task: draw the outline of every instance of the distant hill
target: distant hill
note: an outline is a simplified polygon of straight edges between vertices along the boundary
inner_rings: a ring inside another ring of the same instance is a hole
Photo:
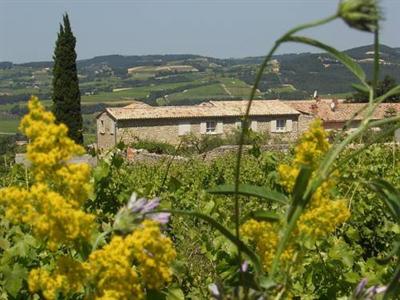
[[[96,94],[104,92],[121,91],[142,87],[149,87],[160,84],[173,84],[188,87],[171,89],[165,92],[150,93],[151,88],[142,94],[138,93],[131,95],[141,100],[159,98],[158,103],[168,103],[168,99],[160,99],[172,93],[181,93],[185,90],[197,88],[193,93],[189,93],[175,97],[180,99],[180,103],[193,103],[209,97],[231,95],[232,98],[245,98],[246,93],[242,90],[236,93],[228,90],[225,85],[221,87],[226,93],[208,93],[203,90],[207,88],[199,89],[199,85],[205,86],[219,83],[226,85],[224,78],[237,79],[242,88],[252,85],[259,65],[265,57],[253,57],[221,59],[197,55],[186,54],[172,55],[135,55],[131,56],[115,55],[98,56],[90,59],[78,60],[78,66],[82,93]],[[356,80],[351,73],[346,70],[344,66],[330,56],[324,53],[302,53],[278,55],[274,56],[259,86],[263,98],[281,98],[292,99],[309,97],[316,90],[323,94],[340,94],[352,92],[351,83]],[[50,92],[52,62],[32,62],[17,64],[10,62],[0,62],[0,70],[7,70],[0,73],[0,103],[4,97],[11,97],[22,94],[26,95],[35,92],[46,98]],[[381,45],[381,74],[393,76],[400,83],[400,49]],[[359,62],[370,77],[373,67],[373,45],[351,48],[345,52]],[[183,70],[197,70],[195,74]],[[153,105],[155,100],[149,100]]]

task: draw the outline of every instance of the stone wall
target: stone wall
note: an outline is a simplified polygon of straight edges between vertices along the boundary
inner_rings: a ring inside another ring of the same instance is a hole
[[[84,154],[84,155],[72,157],[68,162],[68,163],[75,164],[85,163],[90,165],[91,167],[95,167],[97,164],[97,158],[92,156],[88,154]],[[23,165],[28,168],[32,165],[30,161],[27,157],[27,153],[16,153],[15,158],[15,163]]]
[[[209,118],[205,119],[201,118],[183,119],[159,119],[137,120],[122,120],[118,121],[118,126],[116,134],[117,142],[121,140],[128,144],[133,142],[136,138],[153,140],[178,145],[184,135],[179,135],[179,123],[190,123],[190,134],[201,137],[200,124],[207,121],[223,122],[223,133],[213,133],[211,134],[223,137],[237,129],[237,123],[241,119],[232,117],[224,118]],[[257,121],[257,127],[256,132],[265,133],[276,139],[283,141],[291,141],[297,139],[299,129],[298,117],[297,115],[280,116],[280,117],[288,120],[292,120],[292,128],[291,132],[277,132],[271,133],[271,120],[275,120],[278,118],[271,116],[265,116],[252,118],[253,121]],[[108,143],[102,143],[103,146]],[[104,135],[103,140],[106,140]]]
[[[104,112],[97,118],[96,122],[97,132],[97,144],[98,150],[103,151],[112,148],[116,145],[117,137],[116,133],[117,129],[116,126],[116,122],[105,112]]]
[[[312,115],[302,114],[299,117],[298,125],[299,123],[298,130],[300,136],[303,132],[304,132],[308,130],[309,127],[311,122],[315,120],[315,116]]]

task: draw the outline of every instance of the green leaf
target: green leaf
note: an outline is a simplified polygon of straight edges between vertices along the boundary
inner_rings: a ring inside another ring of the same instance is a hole
[[[277,202],[284,204],[288,204],[289,202],[288,198],[284,195],[276,191],[270,190],[266,188],[258,186],[246,184],[239,184],[238,190],[238,194],[245,196],[251,196]],[[218,194],[231,195],[236,194],[235,189],[235,184],[225,184],[223,185],[219,185],[214,188],[207,190],[208,193],[214,194]]]
[[[370,185],[369,187],[379,195],[383,200],[388,207],[390,212],[395,220],[400,224],[400,191],[396,189],[393,185],[382,179],[377,179],[369,183]]]
[[[279,221],[281,218],[282,217],[278,214],[273,212],[268,211],[264,211],[258,210],[260,211],[254,211],[248,214],[244,219],[244,220],[253,219],[260,221],[264,221],[275,222]]]
[[[15,298],[22,287],[22,283],[27,277],[28,272],[26,268],[25,268],[19,264],[13,264],[12,269],[8,266],[3,267],[1,271],[2,275],[3,273],[5,284],[4,282],[4,287],[9,294]]]
[[[400,286],[399,282],[400,280],[400,260],[398,260],[397,263],[397,267],[395,273],[392,278],[391,281],[388,286],[383,298],[384,300],[389,299],[396,299],[395,297],[399,295],[400,293]]]
[[[293,191],[293,202],[288,212],[288,221],[289,223],[291,219],[293,215],[293,214],[297,207],[303,207],[306,205],[307,199],[303,199],[304,194],[307,188],[312,172],[311,168],[310,168],[306,166],[302,166],[296,180]]]
[[[392,96],[399,95],[400,93],[400,85],[397,85],[391,89],[383,95],[375,99],[375,102],[378,103],[382,102],[386,99]]]
[[[366,84],[366,77],[365,73],[358,63],[355,62],[351,57],[344,53],[339,51],[336,49],[317,40],[302,36],[290,36],[284,39],[288,41],[300,43],[308,45],[319,48],[326,51],[337,59],[347,67],[365,86]]]
[[[266,290],[270,289],[271,288],[276,286],[278,284],[268,277],[262,276],[260,279],[260,286]]]
[[[184,294],[182,290],[178,287],[170,287],[167,292],[166,296],[166,300],[184,300]]]
[[[172,192],[176,192],[182,185],[182,182],[175,177],[173,176],[171,176],[168,182],[168,191]]]
[[[173,210],[164,210],[160,211],[154,211],[147,214],[163,212],[168,212],[172,214],[178,214],[196,217],[205,221],[209,224],[216,229],[235,245],[250,259],[253,264],[255,271],[259,274],[263,274],[261,263],[258,257],[251,248],[246,245],[242,240],[237,239],[237,237],[225,227],[217,221],[211,217],[202,213],[193,211]]]
[[[202,211],[206,214],[211,214],[211,213],[213,210],[215,206],[215,202],[211,200],[212,201],[209,201],[202,207]]]
[[[364,85],[357,84],[353,83],[352,86],[355,90],[359,92],[368,94],[369,93],[369,89]]]
[[[155,290],[148,289],[146,292],[146,299],[151,300],[166,300],[166,298],[165,294],[159,291]]]
[[[9,241],[7,239],[1,238],[0,239],[0,248],[4,250],[5,250],[9,249],[10,245]]]

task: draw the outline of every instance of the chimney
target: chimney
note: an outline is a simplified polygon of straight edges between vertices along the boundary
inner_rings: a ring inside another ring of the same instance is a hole
[[[333,112],[337,109],[338,105],[338,101],[335,97],[333,100],[332,98],[332,101],[330,105],[330,107]]]
[[[311,104],[311,109],[312,113],[316,115],[318,112],[318,105],[316,103],[312,103],[314,104]]]

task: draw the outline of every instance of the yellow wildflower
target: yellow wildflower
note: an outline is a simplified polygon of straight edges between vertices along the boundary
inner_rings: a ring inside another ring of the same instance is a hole
[[[161,233],[158,223],[146,219],[135,231],[125,237],[119,236],[114,236],[109,243],[102,248],[92,252],[86,262],[79,262],[64,256],[58,260],[56,268],[51,272],[44,269],[36,269],[31,271],[29,277],[29,286],[31,292],[43,291],[45,298],[50,300],[55,299],[58,292],[66,295],[82,291],[83,287],[90,287],[87,299],[127,300],[144,298],[144,288],[161,289],[172,280],[172,273],[169,265],[176,255],[172,245],[172,241]]]
[[[145,220],[142,224],[142,226],[136,230],[131,235],[126,238],[127,244],[132,245],[136,259],[139,263],[139,269],[141,276],[147,287],[154,289],[160,289],[166,282],[170,282],[172,278],[172,273],[169,266],[171,261],[175,259],[176,253],[173,247],[172,241],[168,238],[162,235],[157,222],[150,220]]]
[[[334,200],[331,195],[331,190],[335,184],[335,176],[333,175],[318,188],[313,195],[305,211],[300,217],[298,221],[296,233],[311,238],[319,238],[334,231],[335,229],[349,218],[350,214],[345,200]],[[295,149],[295,153],[293,163],[289,165],[283,164],[278,167],[281,183],[285,187],[288,192],[292,192],[296,179],[302,165],[307,165],[315,172],[322,157],[329,149],[329,144],[327,140],[328,134],[323,128],[320,120],[316,120],[311,125],[309,130],[304,133]]]
[[[255,244],[256,251],[260,256],[263,267],[266,271],[270,268],[278,246],[279,240],[278,232],[279,232],[279,223],[273,223],[262,221],[250,220],[241,225],[241,232],[243,236]],[[290,247],[281,255],[281,261],[286,263],[292,259],[294,252],[292,247]]]
[[[29,103],[29,113],[22,119],[20,128],[27,136],[30,141],[27,148],[27,156],[32,164],[32,173],[34,177],[34,182],[31,187],[27,189],[12,187],[0,189],[0,204],[4,204],[6,217],[14,223],[22,222],[31,226],[36,236],[47,242],[48,248],[53,251],[57,249],[59,244],[70,244],[81,239],[88,240],[95,225],[94,221],[95,217],[80,210],[80,208],[91,192],[90,175],[90,167],[86,164],[68,164],[67,161],[74,155],[83,153],[84,149],[67,136],[67,127],[62,124],[56,124],[54,116],[45,110],[36,97],[32,97]]]
[[[281,184],[285,187],[288,192],[292,192],[301,165],[307,165],[314,169],[317,167],[323,154],[325,154],[329,148],[329,143],[327,139],[328,135],[326,131],[323,129],[321,120],[317,119],[310,126],[309,130],[305,132],[299,140],[299,142],[295,148],[295,154],[293,162],[290,165],[282,164],[278,166],[278,170],[280,177]]]
[[[83,291],[83,280],[85,277],[85,271],[80,262],[74,261],[71,257],[63,256],[58,259],[56,268],[51,272],[43,268],[32,270],[29,275],[29,290],[32,292],[43,291],[43,294],[46,299],[51,300],[56,299],[58,293],[62,293],[63,295],[67,295]]]
[[[345,200],[334,200],[330,192],[335,184],[334,175],[331,178],[323,183],[315,192],[302,215],[300,217],[297,223],[297,227],[294,231],[291,243],[281,255],[281,262],[286,263],[295,259],[294,251],[295,245],[299,243],[301,238],[314,240],[323,237],[332,232],[349,218],[350,214]],[[327,139],[328,135],[323,128],[320,120],[317,120],[311,124],[309,131],[304,133],[295,149],[294,158],[292,164],[281,164],[278,169],[282,186],[290,193],[293,191],[296,179],[300,171],[302,165],[306,165],[310,167],[314,173],[313,176],[324,154],[328,151],[330,146]],[[241,226],[242,235],[255,244],[256,250],[260,257],[265,270],[269,269],[275,255],[279,241],[279,230],[282,224],[278,223],[261,222],[254,220],[250,220]]]
[[[95,294],[93,295],[95,299],[143,299],[144,296],[137,271],[132,265],[134,257],[131,245],[127,243],[127,239],[120,236],[116,236],[103,248],[95,251],[90,254],[88,261],[84,263],[86,269],[88,273],[87,282],[88,285],[94,287]]]

